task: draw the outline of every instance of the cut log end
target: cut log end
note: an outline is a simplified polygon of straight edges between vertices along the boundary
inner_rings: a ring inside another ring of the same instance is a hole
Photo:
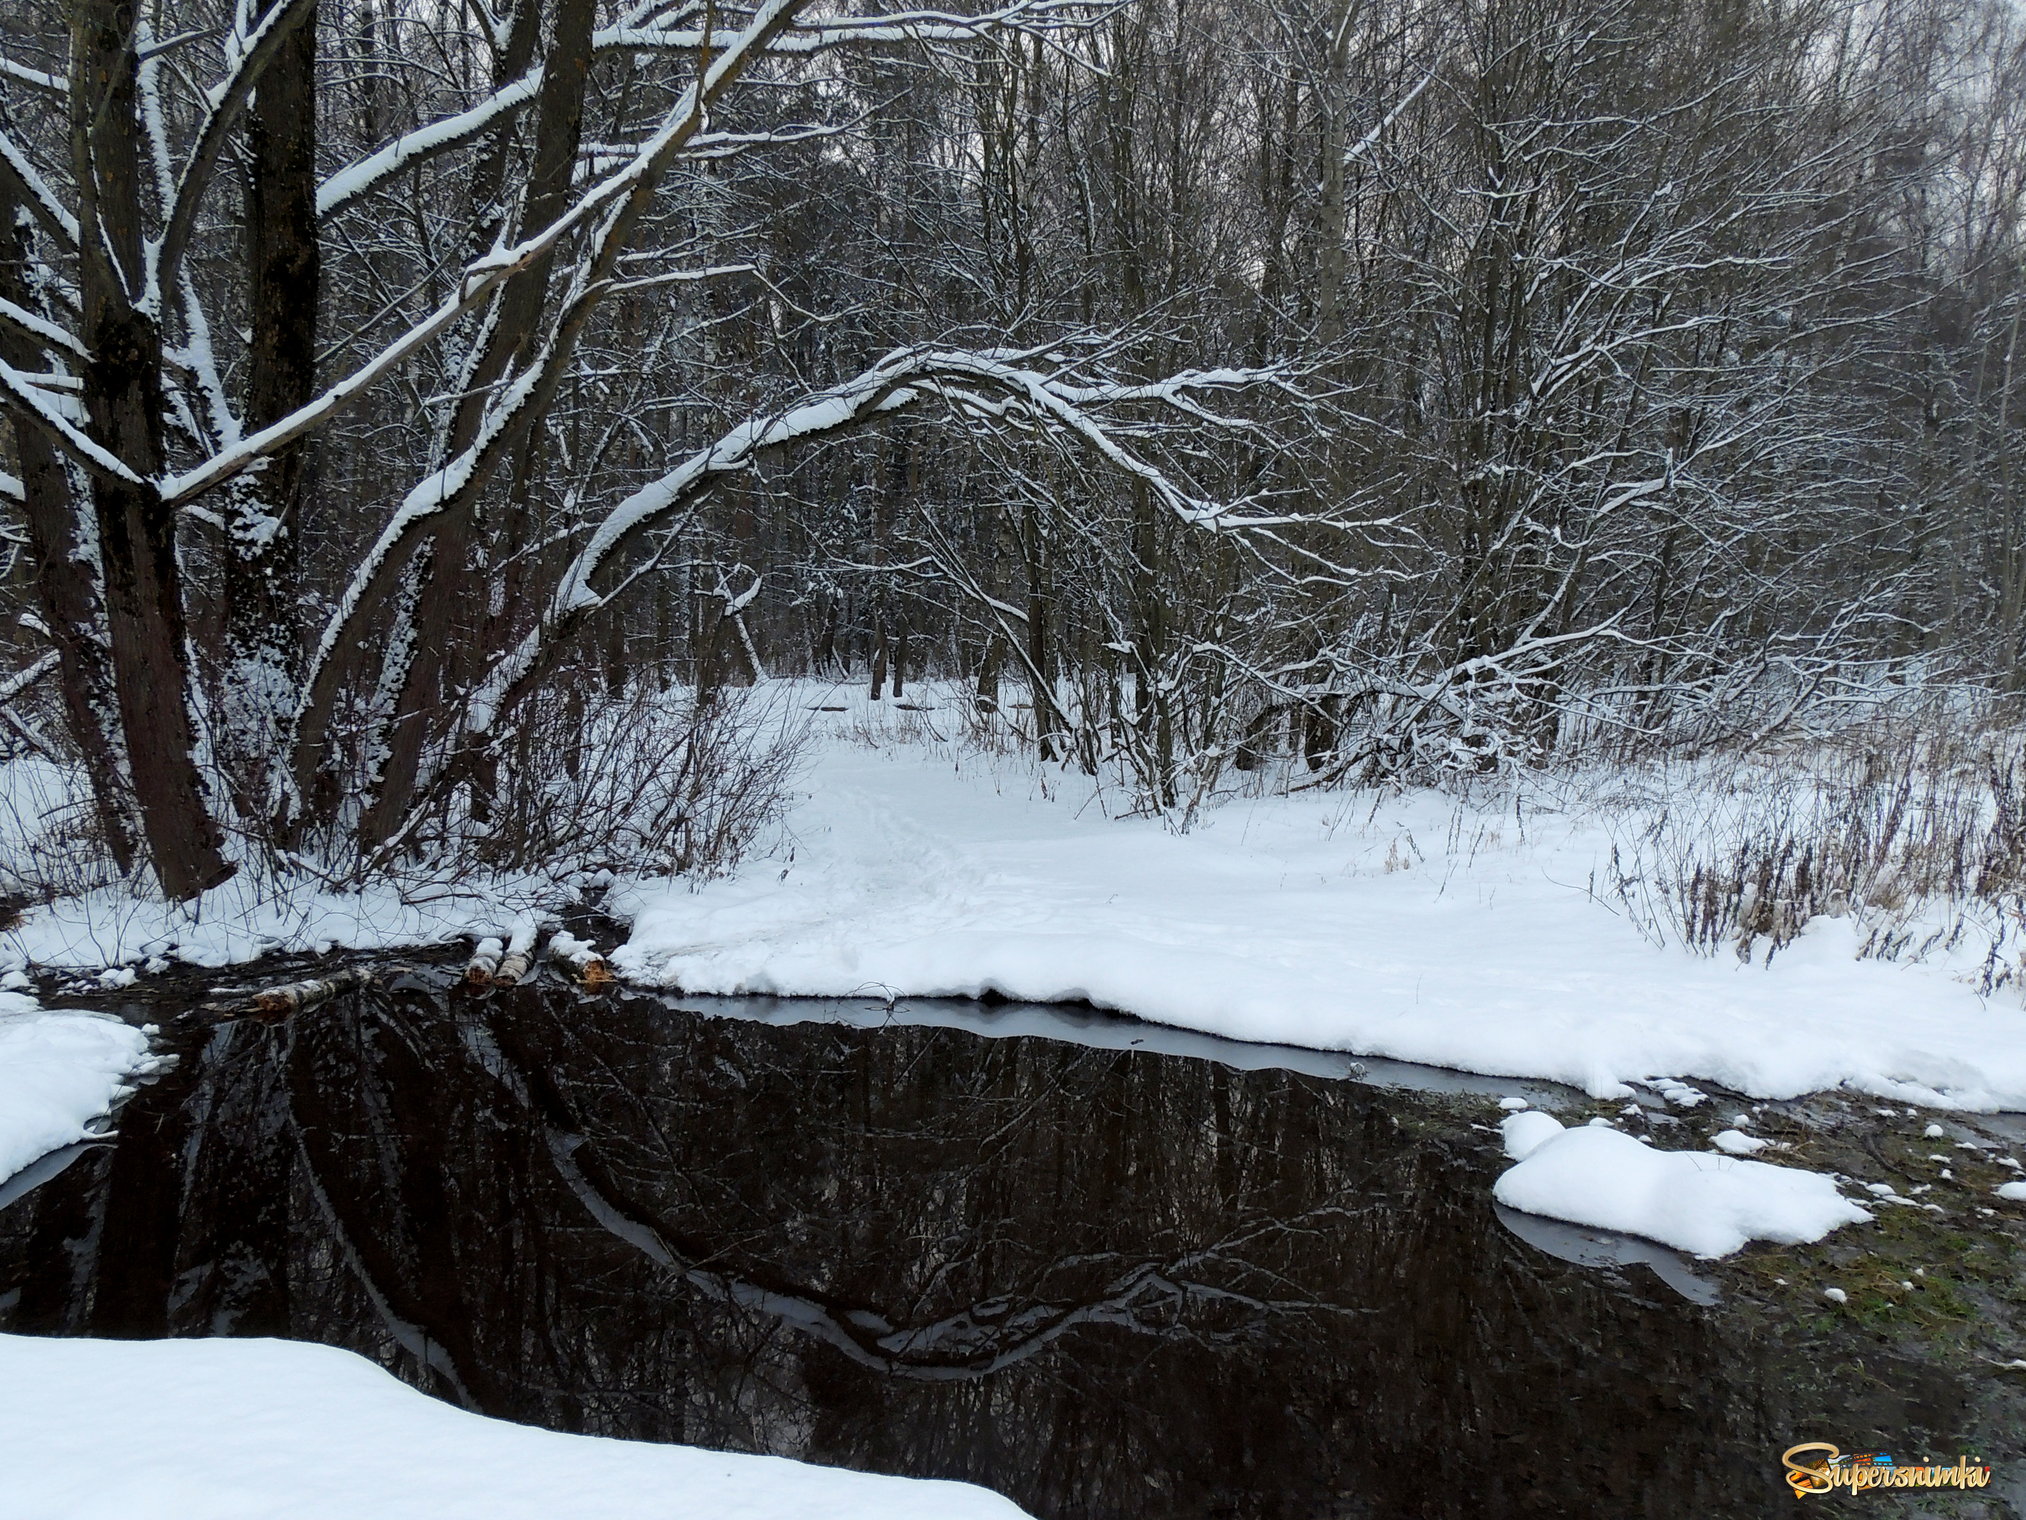
[[[551,938],[548,948],[548,958],[587,990],[602,990],[615,984],[616,978],[602,956],[589,941],[579,939],[565,931],[559,931]]]

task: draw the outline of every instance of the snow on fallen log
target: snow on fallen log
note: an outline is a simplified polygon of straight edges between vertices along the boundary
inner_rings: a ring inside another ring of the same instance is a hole
[[[532,965],[532,952],[538,929],[534,917],[524,915],[517,923],[493,976],[494,985],[513,986],[525,979]]]
[[[480,940],[465,968],[464,979],[469,983],[479,986],[490,985],[496,980],[504,950],[503,942],[495,937],[488,937]]]
[[[596,990],[612,985],[616,979],[606,961],[591,942],[577,938],[566,931],[559,930],[550,939],[547,956],[588,989]]]
[[[1599,1120],[1572,1130],[1538,1110],[1515,1113],[1501,1123],[1508,1155],[1517,1163],[1498,1178],[1493,1195],[1500,1204],[1523,1212],[1650,1239],[1703,1258],[1727,1257],[1754,1239],[1792,1245],[1817,1240],[1843,1224],[1871,1221],[1873,1214],[1842,1196],[1833,1178],[1822,1173],[1706,1152],[1660,1150]]]

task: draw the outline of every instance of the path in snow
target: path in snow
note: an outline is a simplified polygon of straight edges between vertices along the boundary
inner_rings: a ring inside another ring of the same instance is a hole
[[[614,907],[635,921],[617,963],[628,975],[694,992],[1005,997],[1039,1001],[1077,999],[1220,1035],[1356,1051],[1484,1073],[1565,1081],[1605,1097],[1646,1076],[1706,1079],[1760,1099],[1846,1085],[1902,1101],[1972,1110],[2026,1107],[2026,1014],[2015,1004],[1989,1003],[1939,968],[1855,960],[1855,929],[1844,920],[1819,920],[1768,968],[1654,947],[1584,886],[1609,844],[1596,828],[1532,817],[1523,842],[1511,816],[1465,817],[1452,852],[1453,804],[1427,794],[1383,802],[1325,794],[1227,805],[1183,837],[1150,820],[1107,821],[1096,806],[1039,799],[1030,773],[920,745],[875,749],[834,736],[820,740],[802,784],[811,797],[792,818],[793,851],[696,892],[657,883],[620,893]]]

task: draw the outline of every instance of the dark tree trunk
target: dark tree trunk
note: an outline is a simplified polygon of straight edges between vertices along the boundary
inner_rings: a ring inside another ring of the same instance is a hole
[[[1002,644],[998,635],[988,635],[976,674],[976,709],[980,715],[992,715],[998,711],[1002,658]]]
[[[260,79],[246,128],[249,331],[246,423],[250,431],[265,427],[307,403],[315,395],[317,322],[321,277],[316,221],[315,14],[298,25]],[[243,816],[254,819],[268,811],[267,782],[300,664],[301,638],[295,588],[307,445],[300,442],[281,450],[234,489],[224,561],[226,651],[221,708],[226,714],[232,777]]]
[[[485,621],[485,568],[476,562],[481,541],[477,505],[484,472],[474,471],[459,500],[445,512],[435,533],[434,582],[422,599],[413,659],[404,680],[377,794],[361,822],[361,841],[369,850],[392,837],[416,796],[433,716],[448,706],[467,671],[471,643]],[[595,0],[557,0],[552,40],[546,50],[542,85],[536,106],[534,154],[519,226],[524,233],[546,225],[566,206],[580,139],[596,9]],[[450,430],[449,449],[454,456],[475,442],[490,394],[527,355],[548,293],[551,260],[544,255],[504,283],[483,352],[464,378],[464,398]],[[515,436],[493,459],[521,453],[533,420],[524,413],[514,424]]]
[[[163,891],[173,900],[191,898],[232,875],[196,764],[175,516],[155,487],[100,473],[93,480],[115,698],[148,853]],[[102,237],[85,237],[79,262],[85,348],[83,399],[92,438],[145,481],[158,477],[163,461],[160,332],[155,322],[131,303],[128,292],[143,289],[134,7],[130,0],[81,0],[74,13],[71,82],[73,171],[80,186],[80,226],[100,229]]]
[[[23,489],[23,514],[35,570],[37,606],[59,658],[58,679],[68,729],[85,765],[99,830],[118,869],[127,873],[137,862],[137,833],[131,813],[132,799],[122,770],[111,672],[104,640],[95,564],[79,530],[72,480],[45,432],[16,415],[15,436]],[[28,278],[31,228],[4,185],[0,185],[0,296],[32,311],[42,306]],[[21,371],[44,369],[32,343],[0,324],[0,360]]]

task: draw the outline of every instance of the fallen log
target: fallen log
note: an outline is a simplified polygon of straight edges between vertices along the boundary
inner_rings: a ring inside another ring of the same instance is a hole
[[[313,1008],[343,992],[374,984],[377,978],[368,967],[352,967],[339,970],[326,977],[279,985],[257,991],[240,999],[203,1004],[201,1011],[215,1018],[252,1017],[278,1019]]]
[[[551,938],[548,948],[548,957],[589,990],[601,990],[614,984],[616,980],[608,965],[591,942],[579,939],[565,931],[559,930]]]
[[[516,925],[492,978],[495,985],[512,986],[519,984],[528,974],[532,964],[532,952],[538,926],[533,918],[524,916]]]
[[[488,937],[480,940],[465,968],[464,977],[466,982],[476,986],[488,986],[496,980],[504,947],[497,937]]]

